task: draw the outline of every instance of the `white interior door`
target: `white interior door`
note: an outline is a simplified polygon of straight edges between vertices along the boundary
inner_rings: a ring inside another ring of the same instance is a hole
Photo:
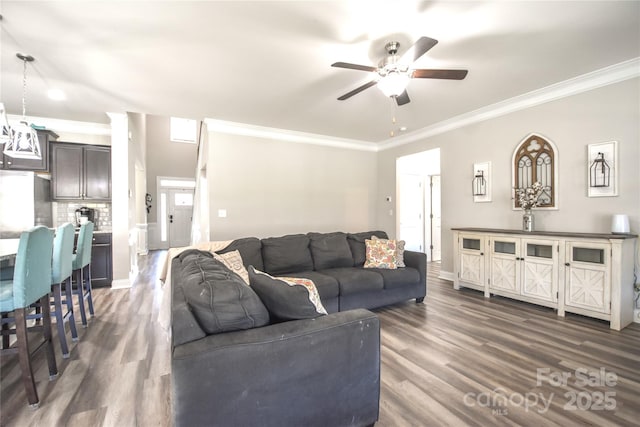
[[[400,222],[399,227],[399,239],[406,241],[405,249],[420,252],[424,252],[424,199],[423,176],[414,174],[401,174],[399,178],[398,195],[399,201],[398,205]]]
[[[190,243],[193,209],[194,191],[189,189],[170,189],[168,192],[168,205],[167,214],[169,247],[177,247],[188,246]]]

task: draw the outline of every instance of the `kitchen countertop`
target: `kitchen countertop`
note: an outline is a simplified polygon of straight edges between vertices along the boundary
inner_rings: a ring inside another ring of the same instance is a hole
[[[0,261],[13,258],[16,254],[18,249],[20,238],[11,238],[7,239],[3,238],[0,241]]]
[[[21,235],[22,231],[3,231],[1,232],[0,233],[0,238],[3,239],[19,239]],[[111,234],[113,230],[109,229],[106,229],[102,230],[94,230],[94,234]],[[74,233],[78,234],[80,228],[76,228]],[[54,227],[50,229],[54,230]]]

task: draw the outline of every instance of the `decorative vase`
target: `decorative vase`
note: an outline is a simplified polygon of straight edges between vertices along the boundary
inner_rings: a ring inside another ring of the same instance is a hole
[[[530,232],[534,231],[534,216],[531,210],[532,209],[525,209],[523,216],[523,220],[522,227],[523,231]]]

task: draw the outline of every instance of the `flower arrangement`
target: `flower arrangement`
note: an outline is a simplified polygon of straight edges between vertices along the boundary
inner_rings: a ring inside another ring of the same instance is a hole
[[[516,195],[521,208],[527,210],[537,207],[540,203],[539,197],[543,193],[544,189],[543,185],[539,182],[535,181],[530,187],[516,189]]]

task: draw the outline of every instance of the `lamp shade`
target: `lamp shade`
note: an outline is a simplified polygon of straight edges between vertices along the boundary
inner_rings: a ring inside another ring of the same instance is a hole
[[[37,132],[24,121],[18,124],[13,130],[13,139],[9,142],[5,144],[4,154],[12,158],[33,159],[41,159],[41,154],[40,145],[38,139]]]
[[[397,71],[392,71],[377,82],[377,87],[382,91],[384,95],[388,97],[401,95],[403,93],[409,82],[410,78],[406,73],[402,73]]]
[[[629,220],[628,215],[624,214],[615,214],[612,218],[612,224],[611,229],[612,233],[629,233],[630,231]]]

